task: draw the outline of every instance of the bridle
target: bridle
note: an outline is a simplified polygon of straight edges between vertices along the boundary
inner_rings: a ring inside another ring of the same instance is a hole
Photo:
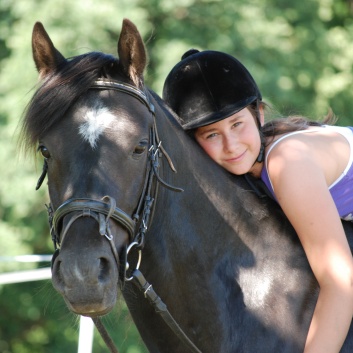
[[[133,281],[144,293],[156,310],[191,351],[201,353],[185,334],[170,314],[166,307],[139,270],[146,233],[152,217],[154,201],[157,197],[159,184],[173,191],[182,193],[183,189],[168,184],[159,175],[160,157],[165,156],[171,169],[175,171],[172,161],[164,149],[159,138],[156,125],[154,105],[149,100],[147,94],[135,87],[125,83],[107,79],[99,79],[91,85],[90,89],[107,90],[115,90],[129,95],[135,98],[147,107],[153,118],[153,122],[150,132],[150,144],[148,150],[148,158],[143,189],[132,217],[116,206],[116,200],[107,194],[100,200],[85,198],[76,198],[68,199],[54,211],[50,203],[47,208],[51,235],[55,249],[52,264],[59,253],[62,244],[70,228],[75,221],[83,217],[91,217],[98,223],[100,235],[105,237],[109,242],[119,270],[120,285],[123,289],[125,281]],[[114,238],[109,225],[109,220],[114,220],[128,232],[129,238],[129,243],[120,257],[115,247]],[[111,352],[118,352],[100,320],[95,318],[94,323]],[[138,253],[138,259],[134,270],[129,269],[128,256],[131,249],[136,249]],[[38,190],[46,177],[48,165],[45,159],[42,172],[35,189]],[[64,226],[63,220],[67,215],[69,219]],[[132,274],[127,276],[127,269]]]
[[[111,243],[114,254],[118,264],[122,265],[126,269],[127,263],[121,264],[118,258],[113,241],[113,236],[110,230],[109,221],[111,219],[115,221],[128,231],[129,237],[129,251],[134,247],[140,250],[143,248],[152,210],[153,203],[157,196],[158,188],[158,183],[154,185],[154,179],[164,186],[171,190],[180,192],[182,189],[170,185],[163,180],[159,175],[159,160],[163,154],[166,158],[172,170],[176,171],[169,156],[163,148],[159,139],[155,121],[155,110],[153,105],[148,99],[146,94],[135,87],[125,83],[104,79],[99,79],[92,84],[90,89],[107,90],[116,90],[129,95],[137,99],[147,107],[153,118],[153,124],[150,130],[150,142],[148,150],[148,159],[143,189],[138,202],[134,213],[131,217],[125,212],[116,206],[115,199],[107,195],[100,200],[96,200],[87,198],[76,198],[68,199],[54,211],[51,205],[47,206],[51,235],[57,255],[60,248],[67,234],[69,229],[76,220],[82,217],[91,217],[98,222],[100,235],[105,236]],[[44,180],[47,171],[47,163],[45,159],[42,173],[35,188],[38,190]],[[71,213],[71,218],[62,230],[63,218]],[[120,276],[120,283],[122,284],[131,277]]]

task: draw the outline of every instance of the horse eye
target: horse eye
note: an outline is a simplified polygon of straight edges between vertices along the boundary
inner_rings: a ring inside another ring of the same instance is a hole
[[[147,141],[141,141],[135,148],[133,153],[138,155],[144,153],[145,149],[146,151],[147,145]]]
[[[48,150],[45,146],[41,145],[38,147],[38,151],[40,151],[40,152],[44,158],[48,158],[46,159],[50,158],[50,154]]]

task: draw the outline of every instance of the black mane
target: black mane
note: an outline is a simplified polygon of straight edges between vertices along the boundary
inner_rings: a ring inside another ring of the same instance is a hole
[[[86,54],[77,56],[65,61],[63,65],[59,66],[55,72],[41,83],[28,105],[22,122],[21,133],[21,139],[25,148],[30,148],[35,146],[40,137],[45,133],[64,116],[68,109],[76,102],[79,97],[87,91],[95,80],[100,77],[106,77],[111,70],[117,71],[119,60],[111,55],[98,52],[92,52]]]

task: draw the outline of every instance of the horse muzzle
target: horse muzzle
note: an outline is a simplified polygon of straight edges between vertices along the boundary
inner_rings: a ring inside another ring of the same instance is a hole
[[[116,230],[112,231],[110,221],[114,220],[113,224],[127,232],[130,240],[134,233],[135,222],[125,213],[117,207],[114,198],[107,196],[100,201],[89,199],[69,199],[53,213],[49,214],[52,236],[56,249],[52,262],[53,285],[58,292],[62,294],[70,310],[78,314],[94,317],[104,315],[112,309],[116,302],[118,283],[123,286],[125,278],[126,260],[126,236],[118,252],[113,234]],[[71,242],[78,242],[76,249],[80,249],[80,253],[74,253],[71,249]],[[109,242],[111,251],[106,242],[102,242],[102,238]]]

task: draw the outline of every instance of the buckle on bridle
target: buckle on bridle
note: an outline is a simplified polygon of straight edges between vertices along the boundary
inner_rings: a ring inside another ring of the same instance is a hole
[[[128,261],[128,256],[131,250],[135,247],[137,248],[138,256],[137,264],[136,265],[134,269],[134,270],[138,270],[140,266],[142,258],[142,250],[139,243],[134,241],[128,247],[126,252],[125,271],[125,281],[129,281],[133,280],[134,277],[133,276],[127,277],[126,274],[129,269],[130,269],[130,265]]]

